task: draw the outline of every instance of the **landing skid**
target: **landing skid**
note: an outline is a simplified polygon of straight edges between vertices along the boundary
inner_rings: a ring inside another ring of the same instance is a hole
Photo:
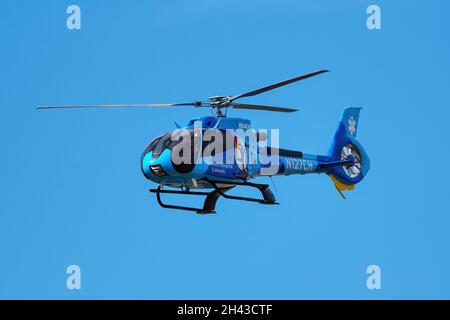
[[[221,196],[227,199],[245,201],[254,202],[267,205],[271,205],[278,204],[273,194],[268,185],[245,182],[233,183],[233,186],[229,187],[219,187],[218,184],[223,184],[223,182],[209,180],[205,178],[201,180],[207,182],[215,189],[213,191],[209,192],[188,191],[176,190],[163,190],[160,185],[157,189],[150,189],[149,191],[156,194],[157,200],[160,206],[164,208],[189,211],[193,211],[199,214],[208,214],[215,213],[215,208],[217,201]],[[204,203],[203,208],[197,208],[177,205],[167,204],[161,201],[161,193],[168,194],[180,194],[189,195],[206,196]],[[236,186],[246,186],[258,189],[261,193],[263,197],[262,199],[237,196],[227,194],[225,193]]]

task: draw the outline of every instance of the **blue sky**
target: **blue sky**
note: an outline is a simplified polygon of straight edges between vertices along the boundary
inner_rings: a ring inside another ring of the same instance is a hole
[[[277,299],[342,298],[372,299],[389,298],[450,298],[449,216],[447,159],[450,155],[447,139],[450,135],[450,68],[447,15],[450,9],[449,1],[354,1],[239,1],[235,0],[193,1],[4,0],[0,2],[1,67],[0,116],[1,155],[0,212],[0,298],[114,298],[160,299],[271,298]],[[217,215],[205,216],[162,210],[147,189],[153,186],[140,172],[139,157],[148,142],[159,133],[175,128],[173,122],[185,123],[194,115],[210,114],[205,110],[182,108],[145,110],[70,110],[40,113],[32,108],[36,105],[173,102],[201,99],[209,96],[235,94],[290,77],[323,68],[332,69],[330,73],[244,101],[301,108],[292,115],[232,110],[232,116],[249,117],[256,128],[281,128],[281,145],[310,153],[325,154],[342,110],[346,105],[362,106],[358,136],[371,158],[371,172],[343,202],[326,175],[274,177],[280,206],[274,207],[220,200]],[[82,7],[82,30],[69,31],[66,27],[66,9],[72,3]],[[82,291],[66,290],[66,268],[73,263],[82,269]],[[366,29],[366,7],[374,2],[382,9],[382,30]],[[366,266],[378,264],[382,271],[382,290],[366,289]]]

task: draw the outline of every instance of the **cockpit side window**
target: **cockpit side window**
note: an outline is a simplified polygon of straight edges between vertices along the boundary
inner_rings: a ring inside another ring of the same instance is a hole
[[[152,151],[153,151],[152,159],[156,159],[166,148],[171,150],[180,143],[190,142],[189,146],[191,149],[191,157],[196,159],[198,155],[194,154],[195,152],[204,151],[206,147],[210,144],[214,142],[215,138],[213,135],[212,141],[201,141],[203,137],[197,137],[196,134],[199,134],[195,130],[189,129],[190,140],[186,140],[185,138],[178,135],[177,134],[173,135],[173,132],[166,133],[154,139],[145,150],[144,155]],[[223,129],[215,129],[219,131],[222,136],[222,152],[225,152],[234,148],[234,136],[231,131]],[[212,155],[214,156],[219,150],[214,150]],[[202,146],[202,150],[200,150],[200,143]],[[206,132],[203,130],[203,134]]]
[[[200,150],[199,149],[201,142],[202,137],[200,132],[192,129],[188,129],[182,133],[176,134],[171,137],[173,139],[166,148],[172,150],[180,144],[182,144],[177,152],[179,152],[179,156],[183,156],[185,148],[190,148],[191,162],[192,164],[197,158]]]
[[[221,152],[225,152],[234,148],[234,136],[231,131],[223,129],[217,129],[222,136],[222,147]],[[212,141],[204,141],[203,144],[203,152],[207,146],[215,142],[215,137],[213,136],[211,140]],[[213,150],[212,155],[213,157],[218,150]]]

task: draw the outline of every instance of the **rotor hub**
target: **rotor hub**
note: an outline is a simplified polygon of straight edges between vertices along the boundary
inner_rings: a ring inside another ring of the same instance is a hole
[[[218,107],[227,107],[232,101],[232,97],[230,96],[224,97],[226,96],[213,96],[209,98],[209,102],[211,106]]]
[[[232,102],[232,96],[213,96],[208,99],[208,103],[207,103],[215,112],[217,117],[225,117],[225,113],[222,113],[221,109],[229,107]]]

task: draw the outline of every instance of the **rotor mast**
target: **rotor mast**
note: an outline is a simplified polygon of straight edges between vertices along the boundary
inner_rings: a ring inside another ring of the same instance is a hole
[[[210,97],[208,103],[213,110],[215,111],[216,115],[216,117],[225,117],[226,115],[222,112],[222,108],[226,108],[229,107],[232,101],[232,96],[225,97],[223,96],[212,96],[214,97]]]

